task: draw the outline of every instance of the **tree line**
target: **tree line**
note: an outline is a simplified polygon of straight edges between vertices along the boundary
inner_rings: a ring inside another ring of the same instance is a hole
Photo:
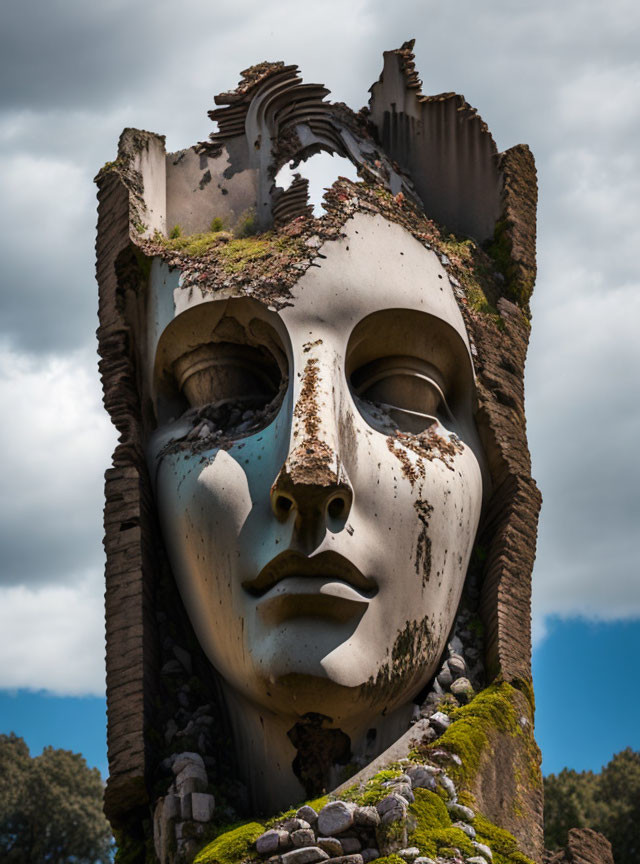
[[[102,812],[103,784],[98,768],[90,769],[82,755],[47,746],[39,756],[32,757],[23,739],[12,733],[0,735],[0,861],[6,864],[104,864],[112,861],[112,839],[110,827]]]
[[[544,813],[545,848],[552,850],[565,847],[570,828],[591,828],[605,835],[612,845],[615,864],[638,864],[640,860],[640,752],[627,748],[614,756],[608,764],[598,773],[565,769],[556,775],[548,775],[544,781],[545,802]]]

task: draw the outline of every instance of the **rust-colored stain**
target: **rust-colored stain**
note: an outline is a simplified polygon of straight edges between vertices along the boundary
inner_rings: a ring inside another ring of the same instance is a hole
[[[429,580],[431,575],[432,561],[431,552],[432,544],[428,532],[430,517],[434,507],[424,500],[419,500],[414,502],[414,507],[422,525],[416,546],[416,556],[415,565],[417,574],[422,576],[422,582],[424,588]]]
[[[449,470],[454,471],[453,461],[455,456],[463,452],[464,448],[463,444],[453,434],[449,440],[430,429],[417,435],[397,431],[395,435],[387,437],[387,446],[390,452],[397,457],[400,463],[403,475],[407,478],[413,487],[418,479],[424,479],[426,475],[426,468],[423,460],[433,461],[435,459],[442,461]],[[415,464],[411,460],[407,454],[407,449],[419,457]]]
[[[330,446],[319,438],[320,425],[320,417],[317,399],[317,392],[319,380],[319,361],[315,358],[308,358],[303,374],[301,391],[293,413],[295,433],[301,425],[305,433],[303,439],[290,455],[285,466],[281,480],[286,477],[294,484],[329,486],[337,484],[339,480],[338,474],[331,466],[337,458]]]

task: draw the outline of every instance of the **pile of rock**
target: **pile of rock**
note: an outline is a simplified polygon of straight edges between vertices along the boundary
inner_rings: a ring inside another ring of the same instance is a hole
[[[162,864],[171,860],[174,849],[180,855],[187,855],[196,848],[205,826],[212,818],[215,806],[214,796],[207,792],[208,779],[203,759],[198,753],[185,752],[171,758],[171,768],[174,778],[165,796],[157,800],[154,811],[154,843],[157,856]]]
[[[428,764],[413,764],[407,761],[396,778],[383,782],[387,794],[373,806],[362,806],[347,800],[332,800],[318,812],[308,805],[301,807],[296,814],[277,823],[256,840],[257,853],[270,864],[364,864],[394,853],[409,864],[463,864],[485,864],[492,861],[492,852],[487,846],[476,841],[476,833],[472,823],[476,815],[471,809],[459,803],[455,785],[444,769]],[[467,858],[459,849],[450,849],[446,858],[438,857],[435,861],[422,855],[419,849],[408,845],[408,838],[415,825],[409,808],[414,801],[414,790],[420,787],[435,792],[443,789],[453,827],[460,828],[469,838],[477,854]]]
[[[415,708],[414,721],[421,718],[430,720],[444,699],[453,707],[467,704],[484,685],[484,670],[482,659],[481,637],[470,627],[473,616],[468,610],[461,610],[458,614],[455,625],[455,633],[449,641],[439,672],[435,677],[428,693],[420,705]],[[439,733],[438,729],[434,729],[433,740]]]

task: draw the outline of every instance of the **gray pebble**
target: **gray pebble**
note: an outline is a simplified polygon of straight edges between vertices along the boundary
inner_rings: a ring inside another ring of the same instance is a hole
[[[447,665],[453,677],[457,678],[466,674],[466,664],[464,658],[454,653],[447,661]]]
[[[394,792],[400,795],[410,804],[414,802],[414,796],[411,787],[411,781],[407,778],[408,782],[404,783],[395,783],[390,787],[390,791]]]
[[[326,852],[316,846],[310,846],[297,849],[287,852],[282,855],[282,864],[314,864],[317,862],[327,860],[329,857]]]
[[[397,854],[404,859],[408,861],[413,861],[420,857],[420,850],[416,847],[410,847],[399,850]]]
[[[459,699],[466,701],[470,701],[474,695],[474,690],[469,680],[465,677],[460,677],[453,682],[450,688],[452,693]]]
[[[434,727],[438,732],[443,732],[451,725],[451,720],[448,715],[438,711],[431,715],[430,720],[430,725]]]
[[[493,861],[493,855],[491,849],[486,845],[476,841],[473,841],[473,845],[476,851],[488,861]]]
[[[378,849],[372,847],[361,851],[361,855],[363,859],[364,864],[368,864],[368,862],[376,859],[380,857],[380,853]]]
[[[318,837],[317,841],[317,845],[326,852],[331,858],[341,856],[345,853],[340,842],[337,838],[331,837]]]
[[[475,829],[470,825],[465,822],[461,821],[456,821],[453,825],[453,827],[456,827],[463,831],[471,840],[475,839],[476,835]]]
[[[338,857],[331,859],[331,864],[363,864],[363,859],[362,854],[354,854]]]
[[[434,774],[438,772],[435,768],[430,770],[424,766],[414,766],[408,770],[407,773],[409,777],[413,788],[425,788],[435,792],[436,784]]]
[[[257,838],[256,845],[257,850],[260,855],[271,855],[279,849],[284,848],[289,845],[289,833],[281,829],[270,829]]]
[[[352,826],[354,821],[354,815],[356,808],[355,804],[338,801],[333,801],[324,806],[318,815],[318,832],[325,836],[333,836],[343,832]]]
[[[445,774],[441,774],[438,778],[438,782],[447,793],[449,796],[451,802],[456,801],[457,799],[457,793],[455,787],[452,780]]]
[[[280,826],[284,830],[289,832],[293,832],[298,830],[309,829],[310,825],[307,821],[296,817],[292,817],[282,822]]]
[[[451,801],[446,804],[450,814],[457,819],[467,822],[472,821],[475,817],[474,811],[470,808],[458,803]]]
[[[341,841],[344,853],[347,856],[361,851],[362,845],[360,841],[357,837],[344,837]]]
[[[354,819],[355,824],[362,827],[369,827],[374,828],[378,826],[380,822],[380,815],[374,806],[366,806],[364,807],[359,807],[355,810]]]
[[[313,808],[308,805],[303,805],[296,813],[296,817],[300,819],[305,821],[311,825],[315,823],[318,817],[317,812]]]
[[[384,821],[386,816],[391,813],[398,813],[395,819],[405,817],[407,807],[407,802],[403,797],[395,793],[392,793],[376,804],[376,809],[382,820],[383,824],[388,824],[389,821],[396,821],[394,819]]]
[[[453,680],[453,676],[449,668],[445,665],[438,675],[437,678],[439,684],[445,689],[449,688]]]
[[[297,829],[291,833],[291,839],[294,847],[298,848],[302,847],[315,845],[316,841],[314,833],[310,827],[305,829]]]

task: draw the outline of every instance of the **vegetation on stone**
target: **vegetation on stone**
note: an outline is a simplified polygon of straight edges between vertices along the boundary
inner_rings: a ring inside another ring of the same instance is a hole
[[[194,860],[194,864],[236,864],[255,854],[254,843],[264,830],[264,826],[257,822],[249,822],[235,828],[222,833],[197,854]]]
[[[415,801],[410,805],[409,812],[415,817],[416,827],[409,837],[409,844],[418,847],[422,854],[432,857],[443,854],[446,848],[454,847],[467,855],[473,855],[474,850],[468,837],[461,829],[453,826],[446,806],[442,799],[435,793],[425,789],[415,789]]]
[[[519,731],[512,699],[514,688],[507,683],[493,684],[480,693],[467,705],[450,711],[452,723],[437,742],[429,745],[429,749],[443,749],[458,756],[462,764],[451,763],[448,772],[454,781],[465,788],[469,787],[478,770],[483,756],[488,752],[491,745],[490,736],[496,730],[514,735]]]
[[[97,768],[90,769],[82,755],[46,746],[41,755],[32,758],[23,739],[11,733],[0,735],[0,860],[17,864],[30,864],[47,861],[56,864],[72,861],[76,864],[106,864],[111,861],[112,840],[110,828],[102,812],[103,784]]]

